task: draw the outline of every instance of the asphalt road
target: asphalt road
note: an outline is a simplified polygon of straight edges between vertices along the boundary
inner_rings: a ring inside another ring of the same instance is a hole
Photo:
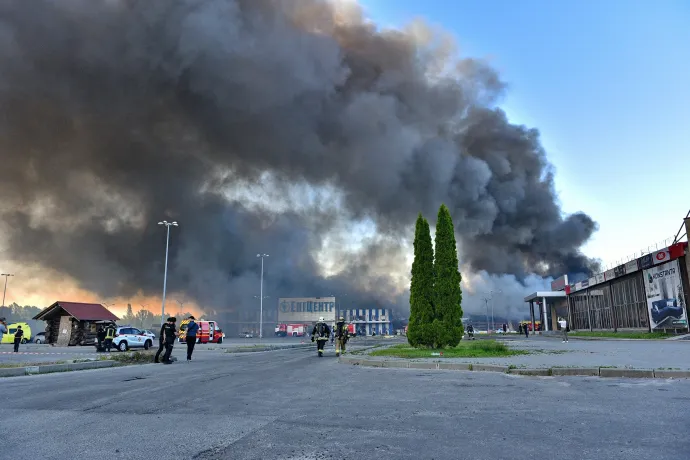
[[[690,395],[690,381],[677,381],[582,378],[533,378],[492,373],[363,368],[336,363],[331,347],[324,358],[316,358],[314,350],[292,350],[245,354],[201,353],[193,363],[160,364],[0,379],[2,451],[8,455],[29,454],[31,458],[73,460],[100,458],[133,460],[182,459],[444,459],[576,459],[675,460],[686,457],[690,449],[687,433],[688,416],[685,412]]]

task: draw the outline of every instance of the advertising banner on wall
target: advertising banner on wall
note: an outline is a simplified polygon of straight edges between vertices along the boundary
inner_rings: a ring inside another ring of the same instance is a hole
[[[604,273],[600,273],[595,276],[597,284],[602,283],[606,280],[605,279]]]
[[[659,265],[657,264],[668,262],[670,259],[670,253],[668,248],[664,248],[664,249],[657,251],[652,254],[652,260],[654,265]]]
[[[317,322],[320,317],[324,317],[324,320],[328,323],[334,322],[337,313],[335,306],[335,297],[313,297],[309,298],[280,298],[278,305],[278,319],[279,323],[289,323],[308,324]]]
[[[688,324],[686,307],[681,275],[678,260],[657,265],[649,269],[644,270],[645,286],[651,329],[659,329],[686,328]]]
[[[607,281],[615,278],[616,277],[614,269],[611,269],[604,272],[605,280]]]
[[[638,261],[639,260],[635,259],[631,261],[630,261],[625,264],[625,272],[628,274],[632,273],[638,270]]]

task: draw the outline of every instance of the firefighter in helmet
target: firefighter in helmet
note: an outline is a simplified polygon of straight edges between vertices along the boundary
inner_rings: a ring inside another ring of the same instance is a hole
[[[325,345],[329,338],[331,332],[329,326],[324,322],[324,317],[320,317],[318,322],[315,325],[312,331],[311,338],[312,342],[317,341],[317,346],[318,356],[321,357],[323,356],[323,350]]]
[[[346,344],[349,338],[349,332],[348,325],[346,324],[343,316],[340,316],[335,328],[336,344],[336,357],[340,356],[340,354],[345,354]]]
[[[103,345],[105,349],[109,354],[113,345],[113,341],[115,337],[116,332],[116,328],[114,323],[110,322],[105,328],[105,339]]]

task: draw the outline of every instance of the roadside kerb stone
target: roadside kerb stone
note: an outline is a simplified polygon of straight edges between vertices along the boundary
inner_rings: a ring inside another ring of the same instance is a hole
[[[539,376],[551,376],[551,369],[549,368],[530,369],[520,368],[514,369],[509,369],[509,373],[514,374],[520,375]]]
[[[472,363],[472,371],[487,372],[500,372],[505,373],[510,369],[506,366],[502,366],[485,364],[476,364]]]
[[[64,372],[69,370],[69,364],[50,364],[38,366],[38,372],[34,372],[40,374],[58,372]],[[28,374],[30,369],[26,369]]]
[[[69,370],[77,370],[94,369],[99,368],[112,367],[115,363],[115,361],[107,360],[102,361],[97,361],[74,363],[68,364]]]
[[[451,370],[468,371],[472,370],[472,365],[467,363],[449,363],[439,362],[437,367],[441,370]]]
[[[654,370],[654,374],[655,378],[690,378],[690,371],[670,370]]]
[[[552,376],[600,376],[600,367],[592,367],[590,368],[552,368]]]
[[[413,361],[409,362],[409,368],[412,369],[438,369],[438,363],[436,362],[418,362]]]
[[[497,372],[528,376],[588,376],[642,378],[690,378],[690,371],[670,370],[634,369],[589,367],[573,368],[511,368],[504,366],[485,364],[469,363],[441,362],[398,360],[370,360],[348,357],[340,357],[338,362],[342,364],[361,365],[366,367],[389,368],[407,368],[411,369],[440,370],[474,371],[483,372]]]
[[[18,368],[0,368],[0,377],[22,376],[27,374],[26,373],[26,368],[22,367]]]
[[[631,369],[609,368],[600,368],[600,377],[616,377],[639,378],[654,378],[654,371],[651,369]]]

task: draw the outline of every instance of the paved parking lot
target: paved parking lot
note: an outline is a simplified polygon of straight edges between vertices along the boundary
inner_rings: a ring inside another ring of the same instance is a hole
[[[96,358],[107,353],[97,353],[95,347],[91,346],[65,347],[55,347],[48,345],[27,344],[21,345],[19,353],[13,353],[13,345],[4,343],[0,348],[0,365],[23,363],[31,364],[80,359]],[[239,347],[261,345],[295,345],[311,343],[309,339],[301,338],[279,338],[272,337],[259,340],[258,338],[246,339],[237,338],[227,339],[221,344],[196,344],[195,353],[216,352],[223,352],[228,349]],[[351,341],[353,345],[357,344],[386,343],[391,342],[396,339],[370,338],[356,338]],[[187,345],[178,343],[175,346],[175,355]]]
[[[525,377],[494,373],[363,368],[338,364],[329,349],[325,358],[317,358],[314,349],[238,354],[204,352],[192,363],[177,363],[170,366],[152,364],[99,370],[7,378],[1,381],[0,405],[11,417],[0,418],[3,452],[18,452],[45,460],[91,460],[95,457],[129,460],[167,460],[171,458],[209,460],[298,460],[374,458],[378,459],[567,460],[676,460],[686,458],[690,449],[684,405],[690,398],[690,381],[581,378]]]

